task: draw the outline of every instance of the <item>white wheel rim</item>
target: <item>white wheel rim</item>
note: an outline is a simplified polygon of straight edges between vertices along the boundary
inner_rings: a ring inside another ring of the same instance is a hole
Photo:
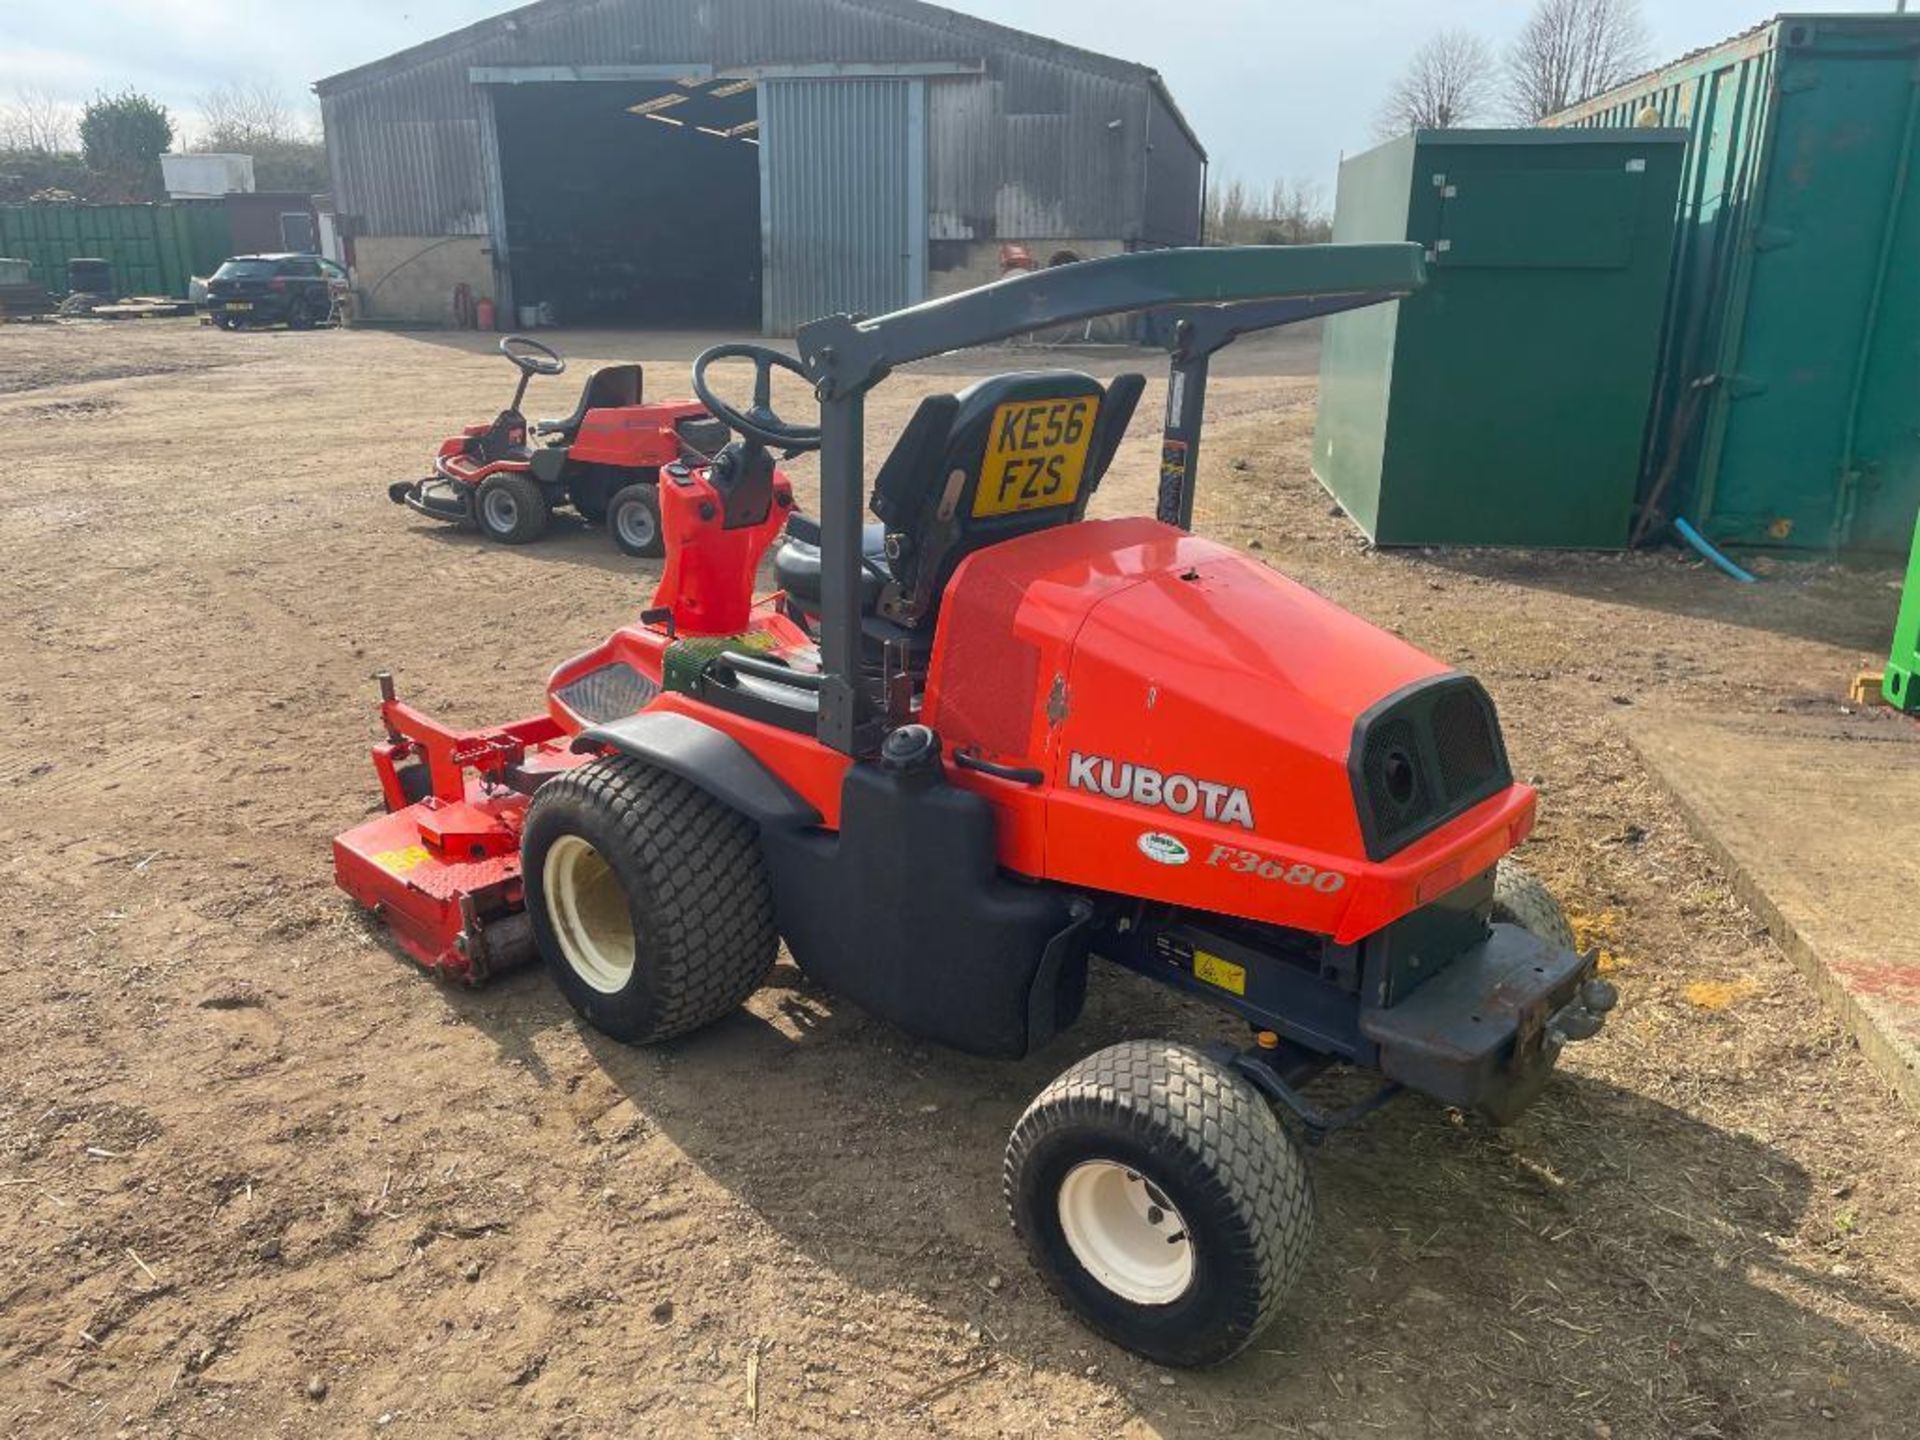
[[[615,519],[618,534],[625,543],[636,548],[644,548],[652,543],[657,529],[653,514],[643,502],[633,501],[620,507]]]
[[[636,937],[626,894],[612,869],[591,843],[573,834],[557,839],[546,855],[542,874],[548,914],[566,963],[585,984],[602,993],[613,994],[623,990],[632,978],[636,954]]]
[[[518,504],[511,493],[502,488],[489,491],[484,500],[484,507],[489,524],[497,530],[504,531],[513,529],[517,521]]]
[[[1064,1236],[1077,1261],[1103,1286],[1125,1300],[1138,1305],[1167,1305],[1181,1298],[1193,1284],[1195,1265],[1193,1245],[1183,1218],[1161,1190],[1136,1171],[1113,1161],[1093,1160],[1076,1165],[1063,1180],[1058,1193],[1058,1210]]]

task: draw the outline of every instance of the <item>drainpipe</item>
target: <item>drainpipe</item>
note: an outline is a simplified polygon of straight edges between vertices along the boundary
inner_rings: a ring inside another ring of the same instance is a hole
[[[1832,534],[1832,548],[1837,553],[1851,537],[1859,496],[1859,477],[1856,462],[1857,431],[1873,346],[1878,339],[1886,280],[1891,266],[1894,244],[1902,218],[1917,119],[1920,115],[1920,63],[1910,75],[1910,87],[1903,136],[1871,294],[1856,360],[1843,447],[1839,494]],[[1904,13],[1905,0],[1901,0],[1900,9]]]

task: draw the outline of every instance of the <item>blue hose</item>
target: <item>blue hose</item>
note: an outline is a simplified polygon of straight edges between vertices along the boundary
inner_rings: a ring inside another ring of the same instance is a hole
[[[1672,522],[1675,529],[1693,550],[1737,582],[1748,584],[1757,583],[1757,577],[1740,566],[1717,549],[1685,519],[1677,517]]]

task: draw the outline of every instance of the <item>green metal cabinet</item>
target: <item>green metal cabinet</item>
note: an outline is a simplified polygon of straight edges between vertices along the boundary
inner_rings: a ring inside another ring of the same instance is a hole
[[[1920,123],[1920,15],[1785,15],[1551,118],[1586,133],[1657,121],[1690,129],[1693,139],[1681,196],[1668,329],[1641,483],[1663,513],[1684,515],[1717,543],[1798,549],[1897,552],[1906,546],[1920,498],[1920,182],[1916,182],[1916,125]]]
[[[1616,134],[1516,130],[1417,132],[1347,160],[1340,169],[1334,239],[1341,242],[1414,240],[1428,251],[1429,284],[1406,300],[1332,318],[1325,331],[1313,472],[1376,543],[1618,548],[1626,544],[1658,352],[1685,134],[1665,129]]]

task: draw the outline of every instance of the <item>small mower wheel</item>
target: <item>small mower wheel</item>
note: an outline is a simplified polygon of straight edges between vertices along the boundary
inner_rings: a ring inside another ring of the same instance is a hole
[[[529,810],[521,844],[526,903],[540,951],[561,992],[583,1019],[615,1039],[638,1044],[661,1041],[705,1026],[735,1010],[759,986],[778,953],[770,886],[753,824],[688,781],[628,757],[618,756],[594,761],[542,785]]]
[[[614,543],[625,554],[640,558],[655,558],[664,554],[665,546],[659,511],[657,487],[654,483],[635,483],[615,492],[607,507],[606,523]]]
[[[1496,871],[1492,918],[1497,922],[1515,924],[1546,943],[1565,950],[1577,950],[1576,937],[1561,905],[1539,879],[1517,862],[1507,859],[1500,862]]]
[[[1199,1366],[1222,1362],[1243,1349],[1269,1323],[1302,1269],[1313,1229],[1313,1201],[1304,1158],[1265,1101],[1244,1078],[1190,1047],[1143,1039],[1101,1049],[1064,1072],[1036,1098],[1011,1132],[1003,1181],[1013,1224],[1050,1288],[1091,1327],[1129,1350],[1168,1365]]]
[[[523,472],[501,472],[481,482],[474,496],[473,515],[476,526],[487,538],[508,545],[529,543],[544,534],[550,521],[550,509],[538,483]]]

